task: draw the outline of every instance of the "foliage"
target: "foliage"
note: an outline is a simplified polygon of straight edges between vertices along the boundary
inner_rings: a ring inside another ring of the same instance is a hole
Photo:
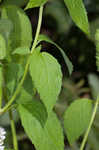
[[[63,9],[57,7],[58,15],[59,13],[61,17],[64,13],[64,18],[62,18],[62,22],[64,23],[66,9],[65,7],[67,7],[69,13],[76,26],[80,29],[86,34],[89,39],[94,40],[91,37],[87,13],[84,4],[82,0],[64,0],[64,3],[56,0],[51,3],[46,0],[31,0],[11,1],[5,0],[1,1],[0,12],[1,10],[0,27],[0,118],[1,120],[0,125],[7,126],[11,125],[12,138],[13,144],[13,149],[18,150],[18,134],[15,128],[15,123],[19,123],[19,119],[26,133],[23,137],[30,139],[36,150],[51,150],[64,150],[64,147],[66,147],[65,138],[68,139],[69,144],[71,145],[75,144],[78,147],[77,139],[85,133],[85,134],[80,147],[80,150],[84,149],[87,140],[88,138],[88,143],[92,140],[92,136],[88,136],[92,126],[91,134],[95,137],[96,136],[92,124],[98,123],[97,118],[94,120],[96,114],[99,99],[98,94],[97,86],[98,79],[93,75],[88,75],[89,84],[93,90],[93,98],[96,100],[95,105],[91,98],[79,98],[83,91],[88,91],[88,88],[82,88],[83,84],[83,81],[76,85],[72,82],[66,83],[65,85],[65,79],[62,86],[62,70],[60,65],[56,58],[47,52],[44,52],[43,47],[42,41],[44,41],[55,46],[59,51],[63,55],[60,57],[63,57],[68,69],[69,75],[71,75],[73,71],[73,67],[72,63],[68,57],[67,53],[50,38],[44,34],[40,34],[42,21],[43,17],[43,9],[45,5],[45,14],[50,14],[55,17],[58,22],[58,29],[60,29],[59,33],[64,32],[65,29],[64,26],[62,31],[59,26],[61,24],[61,18],[58,17],[57,13],[53,14],[54,9],[57,5],[65,8]],[[23,6],[24,4],[25,10],[32,8],[39,7],[39,14],[38,23],[35,36],[33,41],[32,34],[32,26],[30,21],[24,10],[19,6]],[[96,41],[96,65],[99,69],[99,30],[97,30],[95,35]],[[69,22],[65,22],[67,25],[67,30],[69,30],[72,25],[72,23],[69,18]],[[67,94],[63,97],[68,100],[62,101],[60,93]],[[12,147],[12,143],[6,146],[6,150]],[[6,143],[10,143],[8,138]],[[95,138],[95,142],[97,143],[97,138]],[[66,17],[70,17],[67,13]],[[62,91],[67,89],[67,92]],[[50,9],[46,9],[50,7]]]
[[[79,136],[79,135],[83,133],[90,121],[92,108],[92,102],[90,100],[86,99],[82,99],[81,102],[79,99],[77,100],[71,104],[67,110],[66,111],[64,117],[64,125],[65,131],[67,134],[68,139],[71,145]],[[74,123],[75,121],[75,129],[74,126],[73,121]],[[83,125],[82,123],[83,121]]]
[[[89,25],[86,11],[84,6],[82,0],[75,0],[77,1],[73,0],[71,1],[67,0],[64,0],[64,2],[65,2],[68,9],[72,18],[74,21],[78,26],[79,27],[86,33],[89,34]]]

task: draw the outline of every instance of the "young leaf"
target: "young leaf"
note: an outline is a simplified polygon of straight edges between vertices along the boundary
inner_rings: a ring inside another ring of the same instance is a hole
[[[30,66],[29,71],[30,69],[30,74],[32,78],[34,86],[37,90],[40,95],[41,100],[42,100],[46,107],[48,112],[51,111],[54,105],[55,104],[61,89],[62,80],[62,76],[61,69],[59,64],[55,58],[49,54],[45,52],[40,53],[38,50],[35,50],[32,55],[31,58],[30,62]]]
[[[38,43],[44,41],[45,41],[54,45],[59,49],[64,59],[69,71],[70,76],[73,70],[73,66],[71,62],[61,47],[60,47],[48,37],[45,35],[41,34],[40,36],[39,34]]]
[[[64,150],[64,145],[63,134],[62,129],[58,120],[56,116],[53,112],[51,112],[45,124],[45,127],[42,127],[40,120],[40,118],[41,120],[43,116],[42,112],[40,116],[39,110],[42,108],[39,109],[39,107],[36,112],[33,108],[35,108],[33,105],[32,111],[34,112],[30,112],[30,108],[28,111],[26,107],[23,107],[22,104],[20,108],[20,105],[18,109],[20,114],[22,124],[27,134],[37,150],[45,150],[43,149],[50,150]],[[32,113],[35,112],[35,115]]]
[[[91,118],[92,112],[92,101],[88,99],[79,99],[75,101],[69,106],[64,115],[64,126],[66,134],[70,144],[72,144],[78,139],[81,134],[83,134],[83,132],[87,129],[89,122]]]
[[[6,42],[2,34],[0,34],[0,59],[4,59],[6,56]]]
[[[10,36],[9,40],[10,48],[8,49],[12,49],[9,51],[13,50],[18,47],[29,47],[31,46],[32,38],[32,31],[31,24],[28,18],[22,9],[16,6],[12,5],[8,5],[4,7],[3,7],[1,11],[1,18],[4,19],[8,19],[12,21],[13,25],[13,31]]]
[[[15,49],[12,54],[13,54],[26,55],[30,53],[30,49],[27,47],[19,47]]]
[[[40,6],[45,4],[47,1],[48,0],[29,0],[29,1],[25,9],[33,8],[36,7],[40,7]]]
[[[88,20],[87,13],[82,0],[64,0],[64,1],[66,5],[73,20],[80,29],[87,34],[91,33],[90,32],[89,29],[89,25]]]

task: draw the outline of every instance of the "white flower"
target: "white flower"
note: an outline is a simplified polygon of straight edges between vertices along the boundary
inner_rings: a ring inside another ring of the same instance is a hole
[[[4,140],[6,137],[5,136],[6,132],[4,128],[0,127],[0,150],[4,150],[4,146],[3,143],[4,145]]]
[[[4,146],[0,146],[0,150],[4,150]]]

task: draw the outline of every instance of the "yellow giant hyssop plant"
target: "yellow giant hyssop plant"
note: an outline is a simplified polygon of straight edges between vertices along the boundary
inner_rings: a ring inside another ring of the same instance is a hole
[[[61,124],[56,115],[53,109],[54,105],[55,105],[61,90],[62,82],[62,74],[61,67],[57,60],[50,54],[46,52],[41,52],[42,47],[41,42],[45,41],[56,46],[61,53],[64,60],[65,60],[70,76],[73,70],[73,66],[69,59],[64,52],[61,47],[56,44],[47,36],[40,33],[42,21],[43,10],[46,6],[47,0],[26,0],[24,3],[23,0],[0,0],[1,5],[0,8],[0,66],[0,117],[8,112],[11,124],[12,135],[13,139],[13,150],[18,150],[18,145],[15,126],[13,114],[12,109],[17,110],[23,127],[27,135],[37,150],[64,150],[64,139],[63,128],[71,146],[85,131],[85,135],[79,150],[83,150],[90,130],[95,116],[98,104],[99,98],[97,98],[94,108],[93,107],[93,101],[89,99],[85,98],[75,100],[66,110],[62,119],[63,123]],[[83,0],[64,0],[64,4],[67,8],[71,17],[74,22],[86,35],[90,36],[90,32],[88,20],[86,10],[82,1]],[[32,29],[31,24],[29,19],[25,13],[26,10],[35,7],[39,7],[39,12],[38,23],[35,36],[32,40]],[[5,146],[4,148],[5,130],[3,127],[0,127],[0,150],[5,150],[3,149],[10,150]],[[99,42],[99,31],[97,30],[96,36],[97,44],[97,53],[96,57],[97,61],[97,65],[99,68],[99,55]],[[36,91],[39,95],[41,100],[36,100],[35,97]],[[26,5],[24,10],[18,7],[19,4]]]

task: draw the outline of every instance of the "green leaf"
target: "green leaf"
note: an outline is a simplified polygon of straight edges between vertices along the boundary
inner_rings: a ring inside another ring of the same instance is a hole
[[[13,93],[16,87],[16,86],[18,83],[23,74],[23,69],[21,65],[19,64],[13,63],[9,63],[9,65],[8,63],[6,67],[5,65],[5,78],[6,86],[10,92],[10,95]]]
[[[40,95],[41,100],[42,100],[46,107],[48,112],[52,110],[52,109],[55,104],[61,89],[62,81],[62,75],[60,66],[55,58],[49,54],[45,52],[40,53],[38,50],[35,50],[33,53],[32,57],[31,55],[30,66],[29,71],[30,69],[30,74],[32,78],[34,85],[34,86],[37,90]]]
[[[36,134],[34,135],[35,132],[33,133],[33,126],[36,126],[36,122],[37,123],[39,122],[42,128],[44,126],[47,118],[47,113],[45,108],[43,104],[38,101],[34,100],[30,100],[29,103],[27,103],[19,104],[18,108],[19,114],[20,114],[23,126],[27,126],[26,127],[28,131],[28,134],[33,134],[35,137],[36,135]],[[25,97],[24,97],[25,99],[27,98]]]
[[[21,105],[21,108],[19,105],[19,112],[21,117],[21,121],[24,128],[27,134],[37,150],[45,150],[43,149],[50,150],[64,150],[64,144],[62,128],[61,129],[60,123],[57,118],[55,114],[54,113],[50,113],[50,114],[46,122],[45,127],[42,127],[42,126],[38,118],[42,119],[43,115],[42,113],[40,116],[39,110],[42,108],[38,109],[37,110],[39,111],[34,111],[36,115],[34,115],[34,114],[30,112],[30,108],[29,110],[25,109],[27,108]],[[34,109],[34,106],[33,107]],[[32,110],[33,112],[33,109]]]
[[[6,56],[6,42],[3,36],[2,35],[1,33],[0,35],[0,59],[4,59]]]
[[[19,47],[17,48],[16,48],[12,54],[13,54],[26,55],[30,53],[30,49],[27,47]]]
[[[70,15],[71,16],[73,20],[80,29],[84,32],[89,35],[90,31],[89,30],[89,26],[87,14],[86,10],[82,1],[83,0],[64,0],[65,3],[69,11]]]
[[[23,87],[28,94],[29,92],[29,94],[34,96],[34,94],[35,94],[33,85],[31,76],[30,76],[29,72],[28,72],[24,82],[23,85]],[[34,92],[34,93],[33,94],[33,92]]]
[[[21,7],[22,6],[28,2],[30,0],[3,0],[2,5],[2,6],[7,5],[16,5]]]
[[[54,45],[59,49],[64,59],[69,71],[70,76],[73,70],[73,66],[71,62],[67,56],[66,55],[62,48],[60,47],[48,37],[45,35],[41,34],[40,36],[39,34],[38,43],[44,41],[45,41]]]
[[[47,146],[51,147],[47,149],[50,150],[64,150],[64,140],[63,131],[59,121],[55,113],[53,112],[51,112],[49,116],[45,125],[45,129],[44,127],[46,135],[45,139],[47,137],[49,138],[47,139],[49,143],[49,145]],[[42,150],[44,150],[44,142],[43,140],[42,146]]]
[[[7,42],[8,42],[8,39],[10,35],[13,30],[13,23],[8,19],[0,19],[0,34],[2,34]]]
[[[33,100],[32,94],[31,96],[23,87],[22,87],[20,91],[20,93],[17,97],[16,102],[18,104],[25,104],[26,105],[27,104],[28,106],[28,102],[30,106],[30,104]]]
[[[9,51],[13,50],[18,47],[29,47],[31,46],[32,38],[32,31],[31,24],[28,18],[22,9],[17,7],[18,6],[10,5],[8,6],[6,6],[2,8],[1,14],[1,18],[4,19],[8,19],[12,21],[13,25],[13,31],[10,36],[9,41],[10,48],[8,49],[12,49]]]
[[[48,0],[29,0],[29,1],[25,9],[33,8],[36,7],[40,7],[40,6],[45,4],[47,1]]]
[[[66,134],[70,144],[72,144],[78,139],[80,135],[82,135],[87,128],[89,124],[91,118],[92,112],[92,101],[88,99],[79,99],[75,101],[74,101],[67,109],[64,115],[64,126]]]

